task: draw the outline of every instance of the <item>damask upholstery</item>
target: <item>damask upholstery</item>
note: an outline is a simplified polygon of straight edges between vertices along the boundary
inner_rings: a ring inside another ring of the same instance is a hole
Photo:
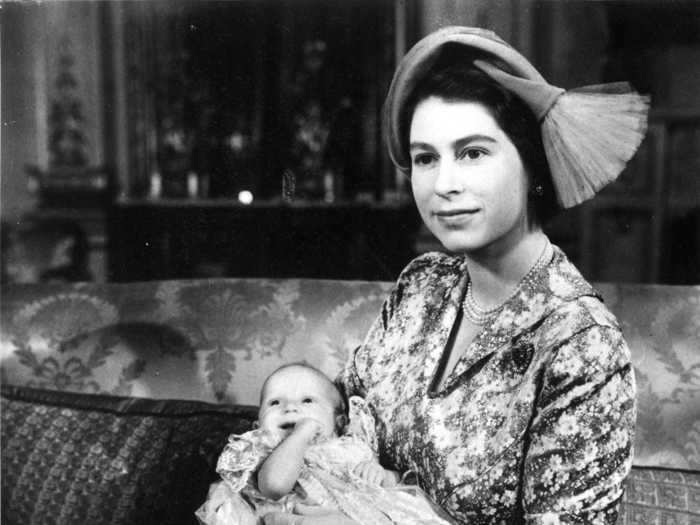
[[[390,288],[390,284],[349,281],[211,279],[207,280],[149,282],[137,284],[17,285],[7,288],[2,297],[0,345],[0,364],[8,382],[47,389],[159,398],[179,398],[212,402],[257,404],[259,387],[270,372],[285,362],[307,360],[330,374],[337,373],[349,350],[361,342]]]
[[[55,391],[157,399],[179,399],[226,405],[255,405],[258,401],[258,391],[264,377],[282,363],[305,360],[335,376],[350,350],[361,342],[392,284],[383,282],[246,279],[206,279],[119,284],[69,284],[13,285],[3,290],[0,306],[0,368],[2,383]],[[700,287],[599,284],[598,288],[620,321],[631,348],[637,377],[639,406],[635,453],[635,470],[629,481],[622,523],[700,523],[698,476],[700,461]]]
[[[617,316],[631,350],[638,390],[638,411],[635,442],[635,465],[700,470],[700,286],[626,285],[606,285],[598,286],[609,307]]]

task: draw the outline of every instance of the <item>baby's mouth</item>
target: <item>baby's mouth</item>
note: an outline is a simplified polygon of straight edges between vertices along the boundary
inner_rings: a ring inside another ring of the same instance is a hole
[[[286,431],[293,430],[296,424],[295,422],[286,422],[279,425],[279,428]]]

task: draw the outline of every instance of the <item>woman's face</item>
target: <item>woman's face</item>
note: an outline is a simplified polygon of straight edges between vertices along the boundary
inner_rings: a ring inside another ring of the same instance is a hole
[[[448,250],[459,253],[489,249],[504,250],[516,243],[528,230],[527,211],[528,177],[517,149],[484,106],[478,102],[449,101],[436,97],[429,97],[416,105],[410,129],[411,182],[415,200],[423,221]]]

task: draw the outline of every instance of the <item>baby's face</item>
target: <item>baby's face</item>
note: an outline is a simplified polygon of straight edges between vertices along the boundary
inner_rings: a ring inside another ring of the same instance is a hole
[[[320,425],[321,429],[320,433],[324,438],[335,434],[336,413],[335,408],[338,402],[338,394],[330,383],[312,370],[301,367],[289,367],[278,371],[267,380],[258,416],[260,428],[275,433],[281,432],[286,435],[292,432],[297,422],[305,418],[313,419]]]

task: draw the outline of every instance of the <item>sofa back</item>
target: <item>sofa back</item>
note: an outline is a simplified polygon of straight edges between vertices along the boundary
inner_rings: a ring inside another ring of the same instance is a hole
[[[293,279],[227,279],[223,278],[117,284],[72,284],[12,285],[3,290],[0,306],[0,367],[2,383],[52,390],[161,399],[182,399],[228,404],[256,405],[262,380],[282,363],[304,360],[335,376],[351,350],[361,343],[393,283],[382,282],[336,281]],[[632,351],[638,386],[638,414],[635,460],[637,466],[661,466],[699,470],[700,464],[700,287],[680,286],[598,284],[598,288],[613,312],[617,315]]]

